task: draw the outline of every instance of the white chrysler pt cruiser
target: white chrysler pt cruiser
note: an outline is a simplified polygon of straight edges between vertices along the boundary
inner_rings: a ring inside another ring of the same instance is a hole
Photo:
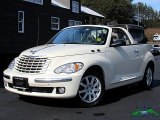
[[[11,92],[26,96],[31,96],[51,98],[61,98],[65,99],[70,98],[76,98],[81,106],[90,107],[98,104],[102,99],[106,90],[137,82],[141,83],[142,86],[146,88],[150,88],[153,82],[153,77],[155,66],[155,61],[153,56],[150,51],[150,46],[147,44],[137,44],[133,39],[130,33],[126,29],[119,27],[112,27],[97,25],[83,25],[81,26],[68,27],[62,30],[50,40],[47,44],[40,46],[28,49],[23,52],[16,58],[12,61],[8,67],[4,72],[4,85],[7,90]]]

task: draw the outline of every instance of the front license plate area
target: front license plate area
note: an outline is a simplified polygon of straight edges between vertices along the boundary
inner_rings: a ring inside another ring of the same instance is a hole
[[[13,88],[22,89],[27,89],[29,87],[28,82],[28,78],[17,77],[13,77]]]

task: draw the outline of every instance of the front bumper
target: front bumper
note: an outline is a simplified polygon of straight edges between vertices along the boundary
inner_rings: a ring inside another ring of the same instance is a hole
[[[5,89],[11,92],[16,93],[21,95],[32,96],[40,97],[53,98],[71,98],[76,97],[82,75],[80,74],[68,74],[58,75],[54,74],[51,72],[47,72],[44,74],[30,74],[17,72],[16,70],[12,70],[8,69],[4,71],[4,75],[3,80],[4,78],[4,83]],[[13,80],[14,77],[23,78],[27,78],[27,88],[23,88],[15,86],[14,87]],[[64,88],[62,89],[66,91],[63,93],[59,93],[59,88]]]

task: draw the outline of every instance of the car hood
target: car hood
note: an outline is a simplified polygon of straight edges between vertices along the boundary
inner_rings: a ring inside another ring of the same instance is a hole
[[[104,50],[101,45],[91,45],[75,44],[47,44],[45,45],[40,46],[32,48],[31,48],[22,52],[20,56],[27,56],[44,57],[58,57],[69,56],[76,55],[89,54],[93,54],[97,53],[104,52]]]

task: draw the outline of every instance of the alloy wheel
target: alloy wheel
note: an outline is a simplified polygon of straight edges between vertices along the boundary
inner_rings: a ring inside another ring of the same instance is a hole
[[[78,92],[79,96],[83,102],[88,103],[92,103],[94,102],[100,97],[102,89],[102,86],[100,80],[95,76],[92,75],[84,77],[81,81],[79,90]]]

